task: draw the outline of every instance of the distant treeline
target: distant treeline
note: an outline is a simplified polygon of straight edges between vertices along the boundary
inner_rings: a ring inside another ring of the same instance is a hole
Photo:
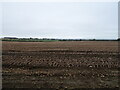
[[[43,39],[35,38],[23,38],[9,37],[5,37],[0,39],[3,41],[14,41],[27,42],[44,42],[57,41],[120,41],[120,38],[116,39],[57,39],[51,38],[53,39],[49,38],[41,38]]]

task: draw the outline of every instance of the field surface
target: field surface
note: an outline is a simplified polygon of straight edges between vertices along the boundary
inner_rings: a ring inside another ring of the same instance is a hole
[[[48,88],[63,89],[68,88],[66,89],[87,88],[114,88],[118,87],[118,42],[116,41],[66,41],[46,42],[11,42],[3,41],[2,44],[2,53],[3,83],[3,88]]]

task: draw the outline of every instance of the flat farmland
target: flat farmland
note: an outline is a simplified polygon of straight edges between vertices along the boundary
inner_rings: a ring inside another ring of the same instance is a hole
[[[3,84],[3,88],[42,88],[67,89],[88,88],[115,88],[119,86],[118,83],[118,79],[119,75],[118,70],[118,42],[116,41],[65,41],[45,42],[11,42],[3,41],[2,44],[2,60]]]

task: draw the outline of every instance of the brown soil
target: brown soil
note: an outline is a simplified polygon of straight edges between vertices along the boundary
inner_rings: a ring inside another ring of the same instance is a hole
[[[113,88],[118,87],[118,42],[116,41],[80,41],[50,42],[4,42],[6,41],[2,42],[2,53],[3,83],[3,88],[53,88],[57,89],[64,88],[72,89],[79,88]]]

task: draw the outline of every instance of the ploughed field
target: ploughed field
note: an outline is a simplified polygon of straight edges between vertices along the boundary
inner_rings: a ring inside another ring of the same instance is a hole
[[[2,53],[3,83],[3,88],[47,88],[62,89],[69,88],[67,89],[86,88],[114,88],[118,87],[118,42],[116,41],[66,41],[46,42],[9,42],[3,41],[2,44]]]

